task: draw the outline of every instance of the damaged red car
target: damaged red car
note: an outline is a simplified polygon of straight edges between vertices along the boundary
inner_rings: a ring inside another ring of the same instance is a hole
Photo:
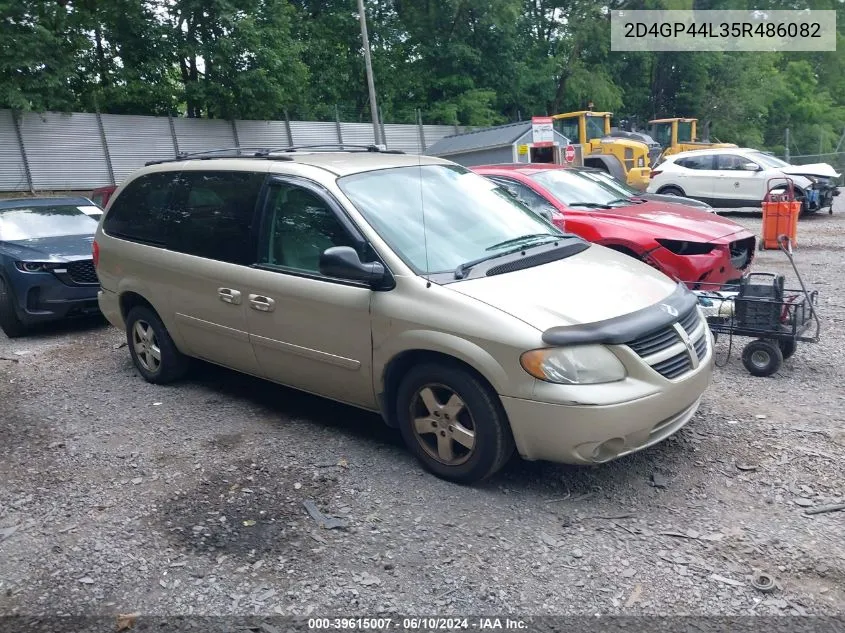
[[[640,259],[693,289],[735,284],[748,271],[755,253],[755,235],[741,225],[712,213],[679,204],[644,200],[636,197],[620,198],[618,191],[583,173],[577,168],[546,164],[474,166],[470,169],[497,183],[535,212],[551,220],[556,226],[583,238]]]

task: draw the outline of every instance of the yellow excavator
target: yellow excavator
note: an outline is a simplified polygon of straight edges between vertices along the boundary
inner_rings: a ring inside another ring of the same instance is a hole
[[[588,110],[552,115],[555,130],[571,140],[576,150],[576,164],[600,169],[635,188],[643,190],[648,186],[650,178],[650,164],[659,154],[659,147],[655,149],[641,139],[641,135],[623,132],[611,132],[612,112],[598,112]]]
[[[697,125],[698,119],[692,118],[673,117],[669,118],[657,119],[649,121],[650,127],[650,134],[663,149],[660,159],[680,152],[699,149],[739,147],[735,144],[704,141],[697,140]]]

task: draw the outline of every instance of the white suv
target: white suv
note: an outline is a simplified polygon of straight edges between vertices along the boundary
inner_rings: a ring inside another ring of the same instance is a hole
[[[652,170],[647,192],[690,197],[706,202],[716,207],[746,207],[759,206],[770,187],[784,186],[786,176],[793,181],[796,197],[803,201],[803,212],[812,212],[831,205],[833,197],[839,193],[833,181],[841,176],[828,164],[818,164],[793,166],[773,156],[754,149],[742,148],[725,148],[682,152],[669,157]]]

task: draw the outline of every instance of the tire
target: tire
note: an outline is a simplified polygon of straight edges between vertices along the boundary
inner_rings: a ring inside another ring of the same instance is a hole
[[[787,359],[794,355],[794,354],[797,349],[797,342],[794,340],[780,340],[778,343],[783,359]]]
[[[397,389],[395,400],[398,425],[406,445],[428,471],[441,478],[458,483],[467,484],[478,482],[494,475],[514,454],[514,442],[505,412],[496,394],[475,376],[456,366],[444,363],[429,363],[414,367],[403,377]]]
[[[764,377],[772,375],[780,369],[783,361],[783,355],[780,348],[776,342],[763,339],[758,339],[749,343],[744,349],[742,355],[742,361],[747,370],[753,375],[759,377]]]
[[[144,306],[136,306],[129,311],[126,320],[127,345],[136,368],[145,380],[154,384],[165,384],[173,382],[183,377],[188,368],[189,359],[178,350],[160,318],[151,308]]]
[[[686,195],[684,191],[680,187],[674,186],[667,186],[660,189],[657,193],[663,195],[676,196],[685,197]]]
[[[27,332],[27,325],[21,321],[16,312],[14,306],[14,297],[4,278],[0,276],[0,327],[10,339],[22,336]]]

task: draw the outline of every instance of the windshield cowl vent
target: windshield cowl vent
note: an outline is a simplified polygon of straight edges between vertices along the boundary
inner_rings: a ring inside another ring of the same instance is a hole
[[[486,271],[485,276],[490,276],[512,272],[548,263],[569,257],[586,249],[591,245],[586,242],[581,241],[533,255],[528,256],[492,267]]]

